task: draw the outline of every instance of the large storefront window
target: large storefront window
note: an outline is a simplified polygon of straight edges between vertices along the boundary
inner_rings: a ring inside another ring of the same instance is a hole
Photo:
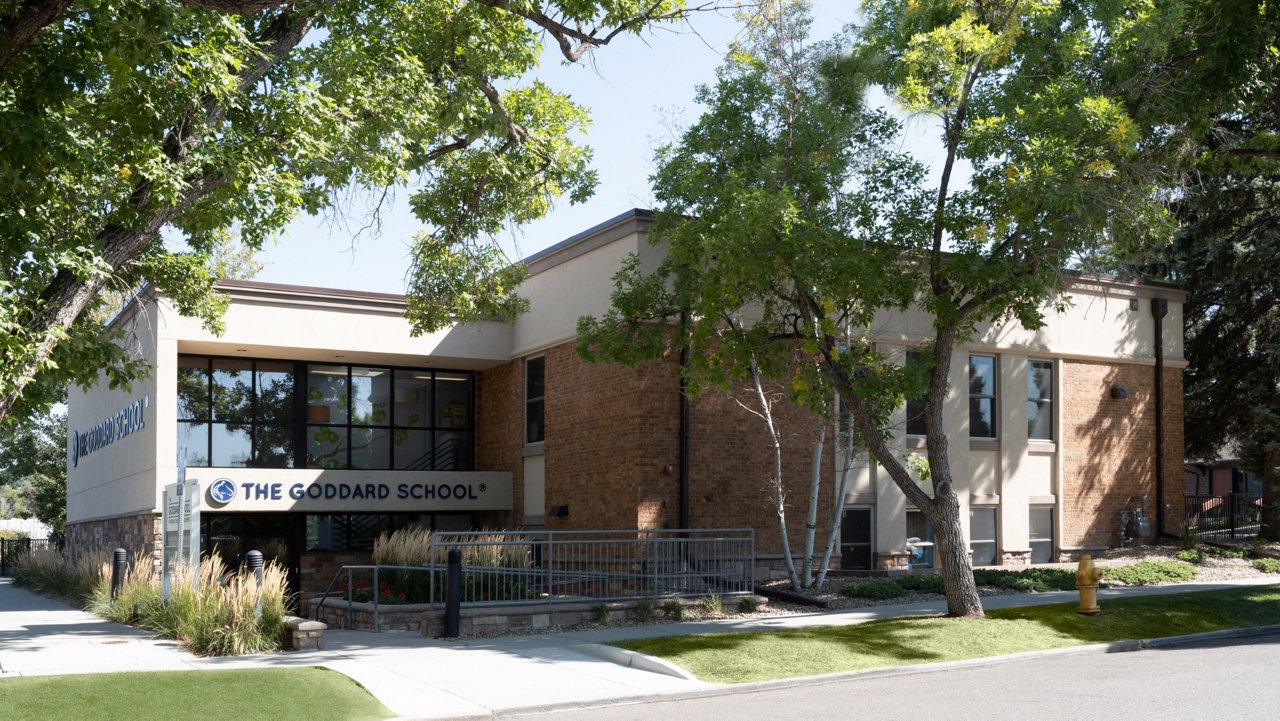
[[[473,441],[473,380],[470,373],[408,369],[182,356],[179,360],[178,397],[178,443],[187,449],[188,466],[288,468],[297,467],[374,470],[471,470]]]

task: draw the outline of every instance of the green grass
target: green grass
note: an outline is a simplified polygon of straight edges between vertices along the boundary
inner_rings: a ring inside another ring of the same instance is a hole
[[[701,635],[630,641],[616,645],[635,651],[663,658],[710,682],[737,683],[985,657],[1105,642],[1169,636],[1280,623],[1280,585],[1104,601],[1100,616],[1077,615],[1075,603],[989,611],[984,621],[964,621],[937,617],[896,619],[854,625],[767,632]]]
[[[0,681],[0,705],[4,717],[28,721],[86,719],[97,721],[200,720],[272,721],[290,718],[342,721],[377,720],[396,716],[355,682],[339,673],[320,668],[269,669],[123,673],[12,678]]]

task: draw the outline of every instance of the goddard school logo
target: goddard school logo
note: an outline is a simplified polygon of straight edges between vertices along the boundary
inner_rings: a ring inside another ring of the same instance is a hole
[[[225,478],[219,478],[212,483],[208,490],[208,494],[213,506],[219,507],[224,506],[235,498],[237,490],[235,483],[229,479]]]

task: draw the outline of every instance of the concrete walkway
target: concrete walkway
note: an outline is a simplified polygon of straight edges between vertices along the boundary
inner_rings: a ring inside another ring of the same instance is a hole
[[[0,678],[57,674],[291,666],[322,666],[344,673],[364,686],[394,712],[404,717],[431,719],[492,717],[521,710],[560,708],[629,701],[680,694],[732,693],[741,686],[723,687],[695,680],[660,661],[603,645],[614,641],[695,633],[762,630],[850,624],[900,616],[943,613],[943,602],[875,607],[848,611],[614,628],[482,640],[442,641],[403,632],[326,631],[326,650],[223,658],[197,658],[170,641],[154,639],[146,632],[106,621],[12,586],[7,579],[0,579]],[[1258,580],[1106,590],[1099,593],[1101,603],[1122,596],[1156,595],[1275,583],[1264,579]],[[1075,601],[1075,592],[986,597],[983,606],[992,609]]]

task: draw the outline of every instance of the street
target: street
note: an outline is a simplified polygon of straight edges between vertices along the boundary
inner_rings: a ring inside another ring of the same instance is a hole
[[[1274,682],[1280,672],[1280,634],[1263,637],[1227,640],[1127,653],[1060,655],[974,667],[873,678],[850,679],[697,698],[665,700],[576,711],[562,711],[541,715],[559,721],[639,721],[643,720],[720,721],[724,719],[988,719],[1000,721],[1139,718],[1180,719],[1280,719],[1280,686]]]

